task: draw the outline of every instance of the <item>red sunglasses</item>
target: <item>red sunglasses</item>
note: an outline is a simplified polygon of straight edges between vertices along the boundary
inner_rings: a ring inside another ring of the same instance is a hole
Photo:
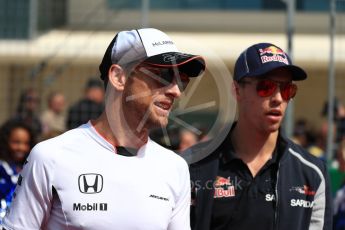
[[[287,101],[295,97],[297,90],[297,85],[291,82],[282,82],[276,81],[269,79],[261,79],[263,80],[258,80],[256,83],[256,88],[257,94],[261,97],[268,97],[272,95],[276,90],[279,85],[281,95],[283,99]],[[250,81],[252,82],[246,81],[240,81],[240,83],[249,84],[254,83],[256,82]]]

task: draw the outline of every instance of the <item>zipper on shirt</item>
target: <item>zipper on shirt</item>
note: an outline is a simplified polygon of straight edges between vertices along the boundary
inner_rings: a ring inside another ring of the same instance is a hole
[[[279,198],[278,200],[278,188],[279,178],[280,162],[278,163],[277,176],[275,188],[275,196],[276,200],[275,209],[276,207],[275,213],[274,228],[274,229],[278,229],[278,202]]]

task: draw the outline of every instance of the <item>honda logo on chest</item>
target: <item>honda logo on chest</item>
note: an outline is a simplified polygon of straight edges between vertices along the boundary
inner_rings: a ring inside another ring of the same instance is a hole
[[[78,179],[78,181],[79,189],[81,193],[90,194],[100,193],[102,191],[103,187],[103,176],[99,174],[93,173],[89,173],[87,174],[81,174]]]

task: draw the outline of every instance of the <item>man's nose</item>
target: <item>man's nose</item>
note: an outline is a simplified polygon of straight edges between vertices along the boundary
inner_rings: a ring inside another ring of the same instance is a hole
[[[274,102],[278,102],[280,103],[284,101],[282,94],[282,92],[279,86],[278,86],[275,91],[272,95],[271,97]]]
[[[179,98],[181,95],[182,91],[181,91],[177,81],[176,80],[175,78],[174,81],[166,87],[166,93],[174,97],[175,98]]]

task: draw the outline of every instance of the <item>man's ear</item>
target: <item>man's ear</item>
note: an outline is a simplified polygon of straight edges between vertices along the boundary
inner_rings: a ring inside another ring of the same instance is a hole
[[[112,64],[108,72],[109,79],[109,83],[110,83],[114,86],[116,90],[122,91],[124,88],[126,81],[126,77],[125,72],[122,67],[116,64]]]

